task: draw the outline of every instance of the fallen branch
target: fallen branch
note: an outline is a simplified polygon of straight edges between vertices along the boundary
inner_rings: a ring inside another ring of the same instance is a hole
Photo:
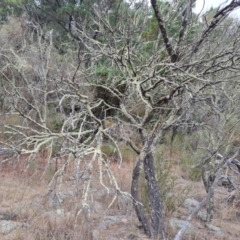
[[[202,207],[206,204],[209,199],[211,195],[211,193],[214,189],[217,184],[219,178],[218,174],[219,175],[222,168],[223,167],[225,166],[225,164],[230,162],[234,160],[238,154],[239,152],[239,150],[237,150],[237,151],[232,157],[228,159],[224,165],[218,169],[217,174],[216,172],[216,177],[208,192],[207,196],[205,197],[199,205],[200,206],[196,207],[189,217],[187,219],[185,223],[174,238],[174,240],[181,240],[183,235],[187,228],[190,223],[194,217]]]

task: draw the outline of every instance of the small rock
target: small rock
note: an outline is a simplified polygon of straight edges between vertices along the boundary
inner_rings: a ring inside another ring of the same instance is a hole
[[[70,219],[72,216],[73,215],[69,212],[65,213],[64,209],[55,209],[57,210],[50,211],[45,213],[45,216],[52,222],[62,223],[61,222],[62,220],[68,218],[66,219]]]
[[[0,230],[2,234],[7,234],[11,232],[18,227],[21,227],[22,225],[22,224],[18,222],[10,221],[9,221],[4,220],[0,221]]]
[[[197,214],[197,218],[202,221],[205,222],[207,218],[207,214],[205,212],[201,211],[200,210]]]
[[[92,233],[92,239],[94,240],[98,240],[99,238],[99,231],[97,230],[93,230]]]
[[[175,218],[171,218],[169,222],[170,222],[170,226],[173,228],[178,230],[182,228],[185,223],[185,221],[184,220],[180,220]],[[186,230],[186,233],[189,234],[193,233],[195,230],[194,226],[193,225],[189,223],[189,224]]]
[[[95,201],[92,203],[91,209],[92,208],[95,212],[100,213],[103,211],[103,207],[102,206],[99,202]]]
[[[187,211],[192,212],[195,208],[199,206],[200,203],[196,200],[194,199],[186,199],[184,202],[184,206],[189,210]]]
[[[108,190],[104,188],[105,189],[96,190],[95,188],[92,192],[94,193],[95,198],[99,198],[99,199],[103,197],[105,198],[108,194],[110,196],[116,194],[116,190],[112,188],[109,188]]]
[[[102,222],[100,223],[99,228],[103,229],[107,229],[110,226],[121,222],[121,219],[124,217],[122,216],[106,216]]]
[[[169,198],[173,198],[174,196],[174,194],[170,192],[168,193],[166,193],[166,197]]]
[[[67,194],[62,193],[58,193],[57,196],[59,202],[62,203],[65,201],[66,201],[67,197],[68,197]]]
[[[56,212],[57,215],[64,215],[64,209],[57,209]]]
[[[206,224],[207,228],[210,230],[214,231],[219,234],[222,234],[222,229],[211,224]]]

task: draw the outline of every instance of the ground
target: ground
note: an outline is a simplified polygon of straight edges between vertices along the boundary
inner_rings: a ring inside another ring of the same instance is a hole
[[[0,224],[2,224],[2,228],[0,235],[0,239],[7,240],[12,240],[55,239],[59,240],[92,239],[137,239],[141,240],[148,239],[144,234],[140,224],[136,217],[130,200],[121,195],[117,195],[113,187],[110,187],[108,192],[99,182],[97,166],[95,166],[93,180],[91,187],[89,196],[90,216],[82,214],[84,212],[79,212],[81,199],[82,182],[77,183],[78,189],[76,189],[76,179],[71,168],[68,169],[63,179],[61,187],[49,186],[49,182],[52,177],[54,172],[51,168],[45,169],[46,163],[44,158],[39,157],[34,164],[28,166],[24,158],[8,162],[1,165],[0,174]],[[194,231],[185,236],[184,239],[223,239],[234,240],[240,239],[240,230],[239,226],[240,210],[240,203],[236,202],[229,205],[226,204],[226,199],[229,194],[223,186],[218,186],[215,192],[215,211],[212,225],[220,228],[221,234],[214,230],[209,229],[202,220],[196,217],[191,223],[194,227]],[[177,161],[171,162],[171,171],[177,180],[177,188],[168,191],[177,191],[183,195],[170,204],[168,201],[165,211],[167,222],[167,230],[171,240],[178,230],[171,228],[169,222],[173,219],[186,220],[190,212],[188,208],[184,204],[184,199],[194,199],[198,201],[202,200],[206,194],[203,185],[201,181],[193,181],[187,178],[185,173],[181,168]],[[120,165],[117,163],[111,163],[111,169],[115,175],[119,185],[123,191],[129,192],[131,183],[131,175],[135,162],[128,159]],[[173,192],[168,192],[169,200],[172,196],[176,197]],[[14,224],[8,225],[9,231],[3,224]],[[204,207],[201,211],[204,213]]]

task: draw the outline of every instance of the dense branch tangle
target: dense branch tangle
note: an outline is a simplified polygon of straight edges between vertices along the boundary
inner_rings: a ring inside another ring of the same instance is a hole
[[[173,4],[151,0],[152,9],[144,2],[107,1],[91,3],[85,10],[87,24],[77,22],[77,5],[74,25],[71,19],[71,44],[79,51],[73,51],[67,46],[65,50],[68,54],[59,53],[54,46],[53,41],[54,30],[45,34],[36,22],[30,26],[35,29],[32,34],[38,39],[27,44],[32,47],[27,51],[19,49],[1,49],[1,74],[4,81],[4,90],[8,96],[6,104],[10,114],[20,114],[22,122],[14,125],[4,124],[5,132],[12,136],[5,140],[8,145],[31,158],[44,147],[49,148],[48,165],[52,160],[53,146],[59,145],[58,155],[65,161],[61,168],[56,171],[51,183],[56,181],[61,183],[62,176],[67,166],[73,162],[75,166],[76,176],[82,176],[84,187],[82,198],[83,213],[88,212],[88,195],[92,178],[93,163],[98,162],[100,183],[107,188],[102,174],[105,169],[117,193],[123,194],[109,168],[108,158],[102,153],[102,146],[105,141],[113,144],[117,150],[121,163],[122,157],[119,147],[120,141],[131,146],[139,156],[132,177],[131,196],[137,216],[143,226],[145,233],[152,238],[167,239],[161,193],[154,170],[155,153],[160,140],[164,138],[167,131],[173,126],[178,127],[198,121],[199,125],[204,126],[208,116],[216,116],[220,114],[220,119],[226,119],[221,113],[219,102],[223,96],[226,101],[231,98],[229,94],[236,84],[237,75],[239,68],[239,35],[238,26],[233,22],[223,22],[228,12],[238,6],[238,1],[233,1],[223,9],[216,12],[213,22],[206,28],[192,11],[194,1],[175,1]],[[150,208],[150,218],[145,212],[139,196],[139,174],[144,174],[147,183]],[[137,146],[134,140],[118,131],[118,126],[130,129],[141,143]],[[52,113],[57,119],[55,126],[47,116]],[[193,120],[193,110],[197,116],[198,120]],[[225,37],[227,32],[231,37],[231,41]],[[113,124],[108,127],[107,120],[111,120]],[[23,42],[29,40],[28,34]],[[75,177],[78,185],[79,177]],[[209,152],[214,153],[209,146]],[[227,29],[228,24],[232,27]],[[220,144],[214,147],[219,148]]]

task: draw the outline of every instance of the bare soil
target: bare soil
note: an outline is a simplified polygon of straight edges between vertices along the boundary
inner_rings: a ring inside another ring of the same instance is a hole
[[[76,194],[76,187],[73,176],[73,168],[69,167],[63,179],[61,190],[58,186],[56,193],[49,184],[53,174],[51,169],[46,169],[46,159],[39,157],[36,162],[27,168],[28,165],[24,158],[2,164],[0,168],[0,221],[3,220],[23,223],[21,228],[19,227],[9,233],[0,234],[0,239],[7,240],[18,240],[22,239],[27,240],[42,239],[73,240],[78,239],[82,240],[99,239],[137,239],[141,240],[148,239],[144,234],[132,207],[131,203],[118,196],[111,186],[109,192],[99,183],[99,173],[96,165],[94,171],[94,176],[89,197],[89,203],[91,214],[86,216],[80,211],[81,194]],[[193,234],[185,236],[185,239],[222,239],[235,240],[240,239],[240,229],[239,225],[240,213],[240,202],[236,201],[229,205],[226,205],[226,200],[229,194],[223,187],[219,186],[215,192],[215,212],[213,221],[213,225],[221,228],[223,234],[219,234],[207,228],[204,222],[196,218],[191,222],[196,230]],[[178,188],[183,188],[190,186],[189,191],[185,198],[193,198],[199,201],[206,195],[202,182],[194,182],[186,178],[185,174],[177,163],[173,163],[172,170],[175,176],[178,180]],[[120,165],[117,163],[112,163],[110,167],[115,176],[122,191],[130,192],[131,176],[135,161],[124,162]],[[187,209],[182,206],[170,213],[166,208],[167,224],[167,228],[170,240],[176,234],[177,230],[170,227],[167,221],[172,217],[184,220],[188,217],[189,213]],[[59,193],[63,200],[54,204],[54,197]],[[79,182],[79,191],[83,188]],[[45,169],[45,174],[42,175]]]

